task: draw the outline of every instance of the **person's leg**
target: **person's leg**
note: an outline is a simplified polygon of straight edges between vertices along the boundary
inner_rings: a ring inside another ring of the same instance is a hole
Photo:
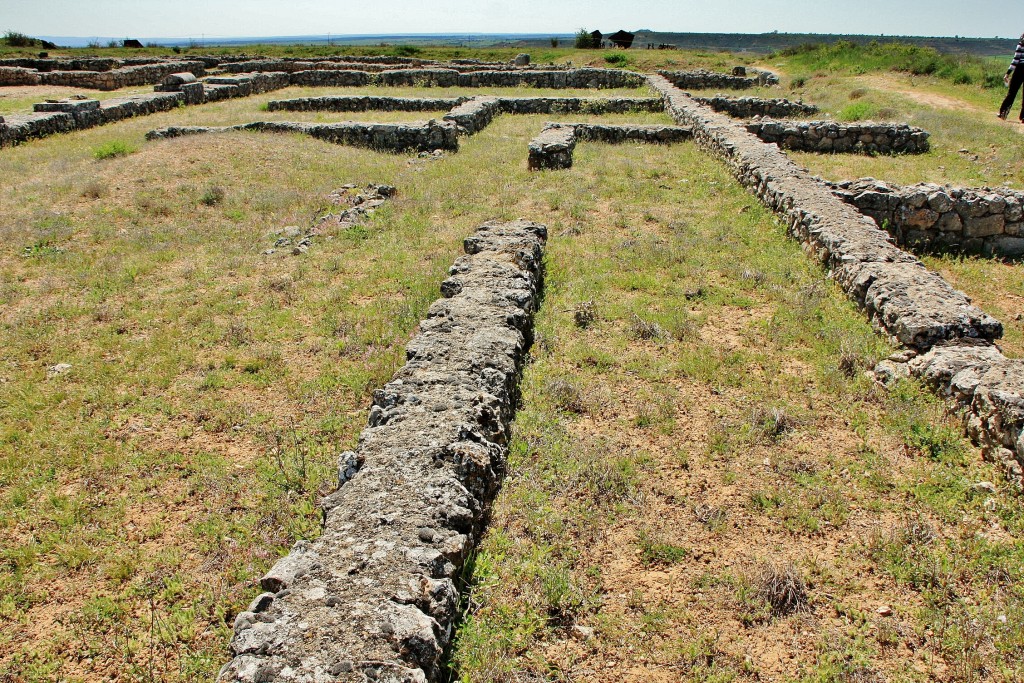
[[[1013,105],[1019,91],[1024,83],[1024,64],[1020,67],[1015,69],[1012,75],[1007,94],[1000,109],[1000,118],[1006,118]],[[1024,98],[1022,98],[1022,106],[1024,106]],[[1022,118],[1024,118],[1024,111],[1022,111]]]
[[[999,110],[999,118],[1005,119],[1013,106],[1016,96],[1021,84],[1018,76],[1024,76],[1024,68],[1020,68],[1013,71],[1008,88],[1007,94],[1002,103]]]

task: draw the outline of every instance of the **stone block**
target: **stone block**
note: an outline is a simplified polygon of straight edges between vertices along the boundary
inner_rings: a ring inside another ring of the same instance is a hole
[[[1000,213],[995,215],[988,215],[980,217],[967,218],[964,222],[964,234],[968,237],[985,237],[1000,234],[1004,232],[1005,222],[1004,216]]]

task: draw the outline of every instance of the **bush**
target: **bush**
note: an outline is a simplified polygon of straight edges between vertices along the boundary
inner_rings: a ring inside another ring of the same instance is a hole
[[[551,39],[550,37],[550,43],[552,48],[558,48],[560,40],[556,37],[552,37]]]
[[[392,49],[390,52],[392,56],[409,57],[415,56],[421,53],[422,49],[418,47],[409,45],[399,45]]]
[[[13,31],[7,31],[4,35],[4,42],[11,47],[33,47],[38,45],[39,41],[19,32]]]
[[[126,156],[137,151],[137,147],[124,141],[119,140],[115,140],[103,144],[93,149],[93,155],[98,160],[110,159],[111,158]]]
[[[591,34],[586,28],[580,28],[575,35],[574,47],[578,49],[591,49],[597,47]]]
[[[625,54],[620,53],[606,54],[604,57],[605,62],[614,66],[623,67],[628,63],[629,59]]]

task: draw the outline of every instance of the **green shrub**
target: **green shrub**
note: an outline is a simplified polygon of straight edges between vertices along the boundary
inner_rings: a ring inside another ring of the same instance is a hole
[[[101,160],[118,157],[126,156],[137,151],[136,146],[121,140],[115,140],[103,144],[93,149],[93,155],[97,160]]]
[[[842,109],[838,114],[838,118],[843,121],[847,121],[851,122],[864,120],[872,118],[877,111],[874,105],[867,102],[855,102]]]
[[[604,55],[605,62],[614,66],[623,67],[627,65],[630,59],[624,53],[613,53]]]
[[[594,44],[595,42],[590,32],[585,28],[580,28],[575,35],[574,43],[574,47],[578,49],[591,49],[599,46]]]
[[[209,186],[204,192],[200,198],[201,203],[207,206],[214,206],[222,202],[226,194],[225,190],[221,187],[217,186]]]
[[[4,35],[3,39],[6,44],[11,47],[33,47],[39,44],[39,41],[19,32],[13,31],[7,31]]]

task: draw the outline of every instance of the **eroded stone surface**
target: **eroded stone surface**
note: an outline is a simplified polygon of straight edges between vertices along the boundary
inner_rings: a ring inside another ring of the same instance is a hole
[[[338,491],[324,500],[326,519],[323,536],[314,543],[301,546],[269,571],[264,585],[272,599],[258,600],[258,611],[239,614],[231,647],[235,656],[218,677],[223,682],[429,681],[439,677],[442,654],[452,635],[458,598],[454,580],[478,540],[505,468],[509,425],[513,415],[519,375],[528,346],[541,283],[541,256],[546,234],[545,226],[521,221],[485,224],[465,242],[466,255],[457,259],[441,289],[447,298],[436,301],[407,350],[407,364],[375,396],[369,420],[356,449],[362,466]],[[346,468],[355,460],[346,453]]]

